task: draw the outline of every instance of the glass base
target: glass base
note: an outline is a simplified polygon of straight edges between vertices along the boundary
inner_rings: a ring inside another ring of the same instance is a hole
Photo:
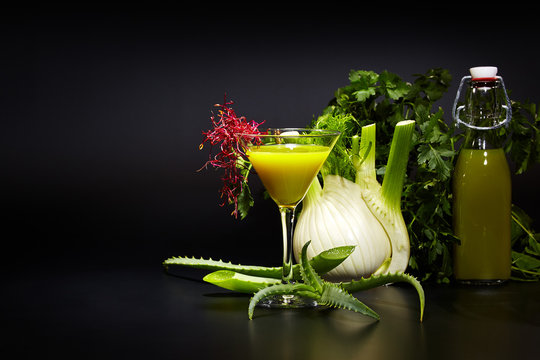
[[[303,308],[313,308],[319,306],[316,300],[308,298],[295,295],[276,295],[272,296],[269,296],[261,300],[256,306],[267,308],[288,308],[292,309]]]
[[[475,285],[484,286],[501,285],[507,282],[509,280],[505,279],[456,279],[456,283],[463,285]]]

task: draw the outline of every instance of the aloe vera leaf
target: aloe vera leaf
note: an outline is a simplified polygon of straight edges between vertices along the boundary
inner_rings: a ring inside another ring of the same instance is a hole
[[[323,289],[320,299],[318,301],[319,304],[336,308],[345,309],[360,313],[371,317],[377,320],[381,319],[378,314],[366,305],[334,283],[324,282]]]
[[[281,278],[281,267],[268,267],[253,265],[245,265],[235,264],[221,260],[217,260],[191,257],[172,257],[163,261],[163,265],[167,270],[169,266],[182,266],[212,271],[225,270],[229,270],[248,275],[265,277],[276,278]]]
[[[266,297],[276,295],[299,295],[317,300],[320,296],[311,286],[301,283],[296,284],[282,284],[272,285],[264,288],[255,293],[251,299],[249,304],[248,311],[248,316],[250,320],[253,318],[254,309],[258,302]]]
[[[282,267],[268,267],[252,265],[245,265],[235,264],[219,260],[189,257],[172,257],[163,261],[163,265],[166,269],[170,266],[183,266],[213,271],[222,270],[229,270],[248,275],[272,278],[281,279],[282,273]],[[310,262],[314,270],[320,274],[324,274],[342,263],[354,250],[354,246],[340,246],[322,252],[311,259]],[[294,280],[301,280],[300,268],[299,263],[293,266]]]
[[[336,247],[323,251],[309,260],[309,262],[313,269],[317,274],[325,274],[339,265],[345,260],[352,254],[356,247],[357,246],[351,245],[345,245]],[[297,264],[296,266],[299,272],[301,267]]]
[[[239,273],[229,270],[219,270],[208,274],[203,279],[203,280],[214,285],[230,290],[243,293],[255,293],[265,287],[280,283],[279,279],[254,276]]]
[[[307,249],[311,242],[312,241],[308,241],[303,245],[302,249],[300,262],[301,266],[301,272],[304,283],[305,283],[313,287],[317,293],[321,294],[323,286],[323,281],[315,271],[308,260],[307,255]]]
[[[424,320],[423,319],[425,304],[425,296],[423,288],[420,282],[414,277],[408,274],[402,272],[390,273],[377,275],[373,275],[367,278],[362,278],[358,280],[353,280],[349,282],[343,282],[338,285],[348,292],[354,292],[374,288],[383,285],[392,283],[403,282],[410,284],[415,288],[419,296],[420,308],[420,321]]]

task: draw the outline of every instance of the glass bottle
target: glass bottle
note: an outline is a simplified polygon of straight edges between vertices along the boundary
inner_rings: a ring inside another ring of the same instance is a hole
[[[505,138],[500,136],[500,127],[507,126],[511,118],[511,106],[501,77],[497,75],[497,67],[478,67],[470,69],[470,76],[465,76],[461,81],[453,107],[453,117],[459,127],[464,127],[465,137],[458,156],[452,180],[453,194],[453,221],[454,233],[460,240],[460,244],[454,247],[454,275],[457,282],[469,284],[499,284],[509,279],[511,270],[511,184],[510,173],[503,147]],[[466,85],[464,105],[458,106],[461,90]]]

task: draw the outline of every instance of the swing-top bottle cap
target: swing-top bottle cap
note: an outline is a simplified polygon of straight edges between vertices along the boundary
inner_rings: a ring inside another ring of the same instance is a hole
[[[497,75],[497,71],[498,71],[497,67],[491,66],[481,66],[479,67],[474,67],[469,69],[473,81],[482,81],[480,80],[488,81],[495,80]]]

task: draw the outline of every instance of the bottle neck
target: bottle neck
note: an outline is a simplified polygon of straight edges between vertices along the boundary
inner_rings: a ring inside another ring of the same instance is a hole
[[[503,109],[504,99],[500,81],[496,79],[487,79],[485,80],[472,80],[467,90],[464,115],[467,128],[465,134],[464,148],[485,150],[488,149],[501,148],[503,144],[504,140],[499,134],[498,126],[504,122],[505,112]]]
[[[505,139],[498,134],[498,129],[488,130],[483,130],[467,129],[465,132],[465,138],[462,147],[468,149],[473,149],[484,150],[502,148]]]
[[[466,94],[465,115],[469,124],[478,127],[482,127],[486,128],[493,127],[500,123],[504,120],[503,116],[504,112],[502,108],[504,102],[499,81],[494,80],[492,81],[471,81],[470,85]]]

